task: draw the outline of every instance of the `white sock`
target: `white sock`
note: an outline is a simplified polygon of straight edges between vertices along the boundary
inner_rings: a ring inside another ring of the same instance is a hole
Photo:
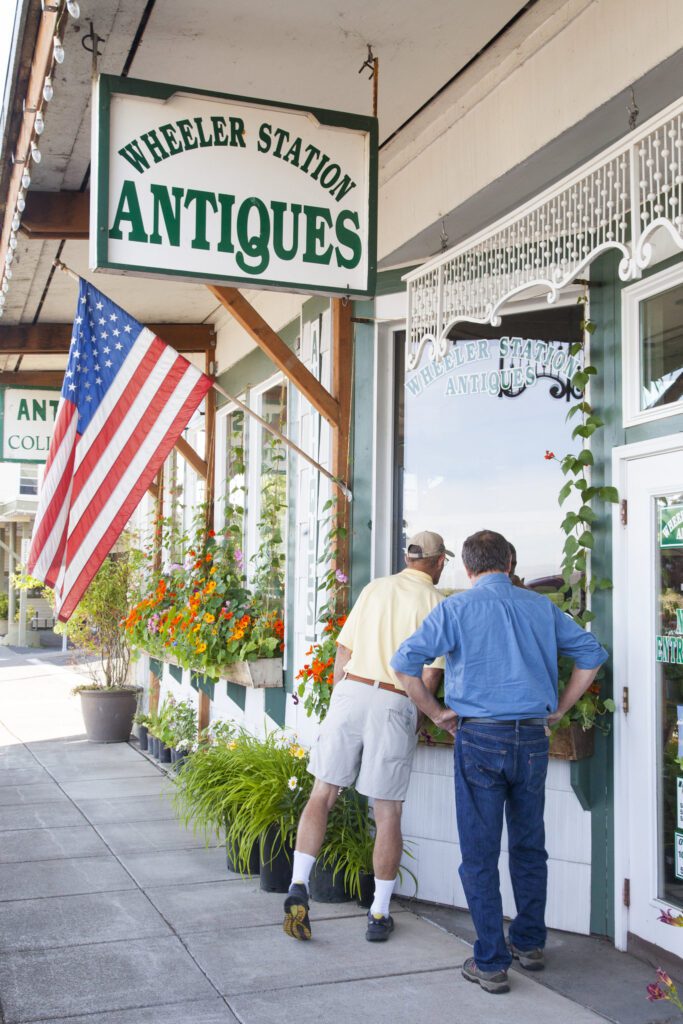
[[[374,899],[369,912],[374,915],[378,914],[384,917],[388,917],[390,902],[395,884],[396,878],[392,880],[382,880],[375,877],[375,886]]]
[[[316,859],[314,856],[294,850],[294,854],[292,884],[303,884],[308,889],[310,874]]]

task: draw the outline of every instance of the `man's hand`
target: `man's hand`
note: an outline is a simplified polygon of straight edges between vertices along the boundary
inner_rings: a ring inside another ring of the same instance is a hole
[[[433,720],[435,725],[454,736],[457,730],[457,724],[458,716],[456,712],[447,707],[442,710],[441,714],[436,716]]]

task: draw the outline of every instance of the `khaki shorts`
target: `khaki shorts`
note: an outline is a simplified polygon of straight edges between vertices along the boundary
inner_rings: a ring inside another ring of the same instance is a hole
[[[323,782],[342,787],[354,784],[361,794],[377,799],[404,801],[409,785],[412,761],[417,741],[417,708],[409,698],[380,688],[344,678],[334,687],[328,712],[310,754],[309,772]]]

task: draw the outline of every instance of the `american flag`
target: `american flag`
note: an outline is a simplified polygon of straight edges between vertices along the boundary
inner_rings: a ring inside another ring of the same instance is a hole
[[[65,378],[41,488],[27,571],[54,589],[56,613],[61,621],[67,621],[213,381],[87,282],[81,279]]]

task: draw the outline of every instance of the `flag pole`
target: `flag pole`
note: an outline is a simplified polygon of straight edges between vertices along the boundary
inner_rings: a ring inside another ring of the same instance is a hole
[[[235,405],[259,423],[263,428],[267,430],[329,480],[338,488],[350,503],[353,499],[352,491],[346,483],[333,476],[328,470],[310,456],[276,427],[269,423],[248,406],[237,398],[231,395],[214,381],[213,385],[214,389],[231,403]],[[77,282],[81,281],[80,277],[60,260],[55,258],[52,264],[58,269],[65,273]]]

